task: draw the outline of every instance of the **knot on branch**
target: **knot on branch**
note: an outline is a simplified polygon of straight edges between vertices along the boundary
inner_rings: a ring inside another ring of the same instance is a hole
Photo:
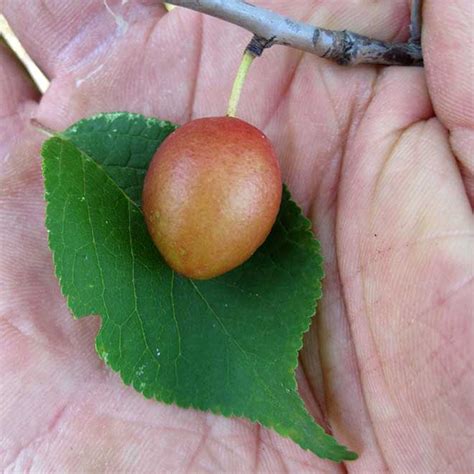
[[[369,62],[377,64],[415,66],[422,66],[423,64],[421,45],[415,42],[401,43],[388,43],[370,38],[347,30],[332,32],[332,46],[324,56],[335,61],[341,65],[351,65]]]
[[[257,35],[254,35],[251,40],[246,49],[249,52],[256,57],[261,56],[264,50],[265,49],[271,47],[274,43],[276,38],[274,35],[271,39],[267,39]]]

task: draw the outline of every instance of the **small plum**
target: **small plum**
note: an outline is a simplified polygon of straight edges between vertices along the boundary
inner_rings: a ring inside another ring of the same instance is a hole
[[[148,229],[155,244],[170,267],[181,274],[194,279],[209,279],[220,275],[238,266],[247,260],[266,239],[276,219],[281,201],[282,185],[280,167],[271,143],[261,131],[240,119],[229,117],[212,117],[193,120],[179,128],[164,141],[155,154],[146,175],[143,192],[143,210]]]

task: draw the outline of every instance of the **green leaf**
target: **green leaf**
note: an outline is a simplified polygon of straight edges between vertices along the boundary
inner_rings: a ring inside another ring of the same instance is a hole
[[[42,149],[47,205],[46,223],[57,276],[72,313],[77,317],[98,314],[103,320],[96,342],[97,351],[107,364],[120,373],[122,380],[147,396],[165,402],[231,416],[244,417],[273,429],[322,457],[338,461],[355,459],[357,455],[340,445],[310,418],[298,393],[294,374],[303,333],[307,330],[318,299],[321,295],[322,262],[319,245],[312,235],[310,223],[302,214],[285,189],[278,219],[268,239],[248,262],[221,277],[206,281],[194,281],[176,274],[166,265],[149,237],[139,205],[140,192],[145,171],[157,147],[175,127],[170,123],[128,114],[105,114],[81,121],[59,136],[47,140]]]
[[[178,127],[169,122],[141,116],[137,114],[125,113],[111,113],[107,114],[101,114],[79,121],[60,135],[69,139],[104,168],[107,173],[116,183],[135,203],[140,204],[143,182],[151,157],[165,138]]]

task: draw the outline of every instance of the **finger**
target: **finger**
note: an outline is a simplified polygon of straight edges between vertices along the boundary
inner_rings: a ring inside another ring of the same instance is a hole
[[[26,70],[6,44],[0,38],[0,160],[7,158],[9,142],[21,131],[25,123],[25,118],[28,117],[40,97],[40,94]]]
[[[73,70],[75,67],[106,53],[114,43],[131,34],[138,28],[155,23],[165,12],[160,2],[127,2],[119,0],[86,0],[79,2],[72,0],[32,0],[28,2],[18,2],[14,0],[4,0],[2,12],[28,53],[49,78],[53,78],[61,72]]]
[[[471,204],[474,205],[474,87],[473,83],[474,57],[472,53],[474,46],[474,37],[472,33],[472,27],[474,23],[474,5],[472,0],[459,0],[455,2],[442,2],[435,0],[426,0],[423,15],[424,20],[422,37],[426,71],[428,84],[435,111],[438,117],[450,133],[450,143],[453,150],[460,163],[465,185]]]
[[[445,129],[436,118],[430,118],[429,102],[420,69],[392,69],[385,70],[356,136],[347,149],[338,198],[337,251],[344,256],[339,261],[350,332],[355,341],[356,355],[365,401],[390,470],[409,470],[416,473],[437,470],[463,472],[462,452],[468,447],[468,384],[463,356],[467,354],[472,284],[472,264],[467,256],[472,252],[473,220],[457,165],[448,145]],[[455,443],[442,426],[448,426],[457,435]],[[335,385],[344,381],[334,372]],[[419,446],[424,446],[424,456],[418,456]],[[334,353],[332,358],[335,362],[340,354]]]

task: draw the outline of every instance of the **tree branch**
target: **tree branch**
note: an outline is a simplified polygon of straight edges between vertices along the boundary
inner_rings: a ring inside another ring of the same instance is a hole
[[[421,26],[422,22],[421,15],[422,15],[421,11],[422,1],[420,0],[412,0],[411,10],[410,33],[410,38],[409,42],[419,44],[421,44]]]
[[[421,47],[419,42],[411,40],[406,43],[393,43],[376,40],[350,31],[333,31],[296,21],[266,9],[248,3],[242,0],[166,0],[171,4],[184,7],[210,15],[247,29],[266,43],[265,47],[269,47],[275,44],[287,45],[337,62],[344,65],[352,65],[364,63],[369,64],[419,66],[423,64]],[[412,12],[412,38],[416,38],[417,30],[413,25],[418,24],[417,20],[413,21]],[[420,4],[422,0],[414,0],[415,6]]]

